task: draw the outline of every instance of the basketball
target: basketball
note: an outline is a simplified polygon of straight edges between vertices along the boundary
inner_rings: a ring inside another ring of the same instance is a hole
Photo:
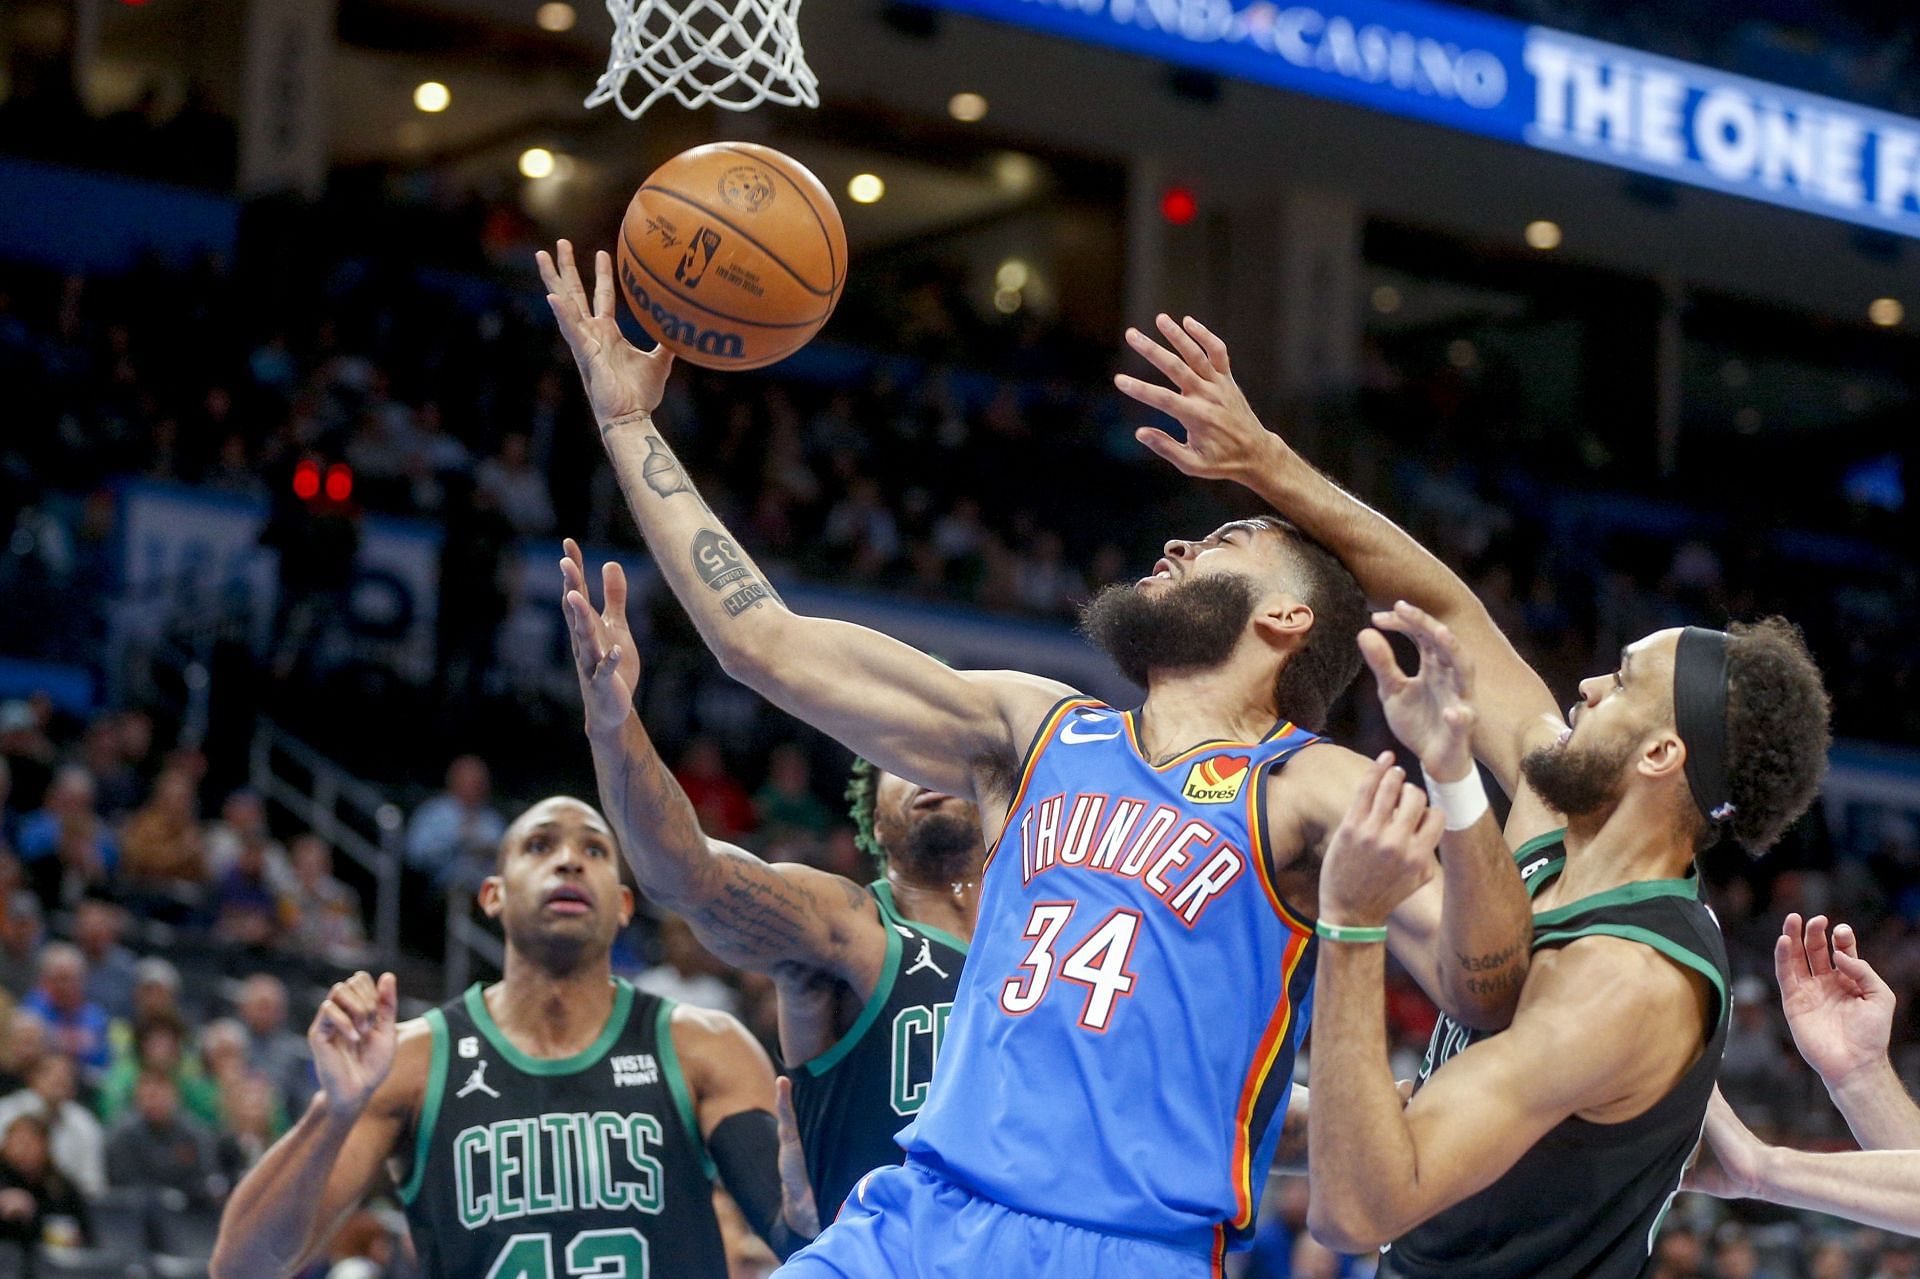
[[[690,362],[711,369],[753,369],[784,359],[812,339],[831,315],[846,281],[847,246],[841,215],[823,184],[805,166],[775,149],[744,142],[720,142],[689,149],[657,168],[637,191],[624,216],[617,254],[619,283],[630,309],[650,336]]]

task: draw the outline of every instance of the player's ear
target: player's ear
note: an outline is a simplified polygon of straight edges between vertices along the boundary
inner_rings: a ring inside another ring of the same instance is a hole
[[[633,890],[623,882],[619,887],[620,897],[619,924],[623,929],[631,922],[635,908],[635,896]]]
[[[1677,778],[1685,785],[1684,772],[1686,748],[1675,729],[1666,728],[1649,735],[1642,744],[1635,770],[1650,780]]]
[[[1302,601],[1284,596],[1270,606],[1255,613],[1253,624],[1256,634],[1272,648],[1289,650],[1301,644],[1313,625],[1314,617],[1311,607]]]
[[[498,919],[503,908],[503,882],[497,874],[485,878],[478,887],[477,900],[484,914],[490,919]]]

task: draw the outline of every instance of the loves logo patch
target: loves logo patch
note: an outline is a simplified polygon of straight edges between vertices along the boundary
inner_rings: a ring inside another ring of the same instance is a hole
[[[1182,789],[1183,797],[1197,803],[1228,803],[1239,797],[1245,784],[1251,764],[1250,756],[1217,756],[1197,762],[1191,767]]]

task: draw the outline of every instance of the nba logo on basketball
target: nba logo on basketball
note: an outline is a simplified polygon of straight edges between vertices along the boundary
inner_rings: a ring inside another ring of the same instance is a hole
[[[1227,803],[1239,797],[1247,777],[1251,761],[1249,756],[1222,756],[1200,761],[1191,767],[1181,793],[1186,799],[1199,803]]]

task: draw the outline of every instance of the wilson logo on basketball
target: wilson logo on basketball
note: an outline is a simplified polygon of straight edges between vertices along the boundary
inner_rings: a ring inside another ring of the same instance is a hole
[[[1241,794],[1251,763],[1249,756],[1224,756],[1204,760],[1191,767],[1182,790],[1183,797],[1198,803],[1226,803],[1234,800]]]
[[[633,309],[650,319],[664,340],[691,348],[702,355],[721,360],[738,360],[744,357],[744,341],[739,333],[704,328],[682,317],[651,297],[644,284],[624,258],[619,268]]]

